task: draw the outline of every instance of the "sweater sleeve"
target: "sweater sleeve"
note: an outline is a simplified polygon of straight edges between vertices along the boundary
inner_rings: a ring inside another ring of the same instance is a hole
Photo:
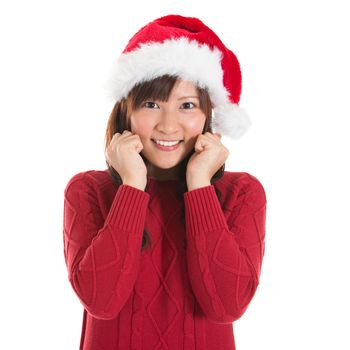
[[[239,186],[233,202],[233,207],[227,219],[225,217],[213,185],[200,188],[184,193],[185,214],[186,220],[187,258],[189,278],[195,295],[203,311],[210,320],[216,323],[231,323],[241,317],[246,310],[256,291],[258,285],[265,248],[265,242],[266,197],[264,189],[260,182],[253,176],[247,173],[247,175]]]
[[[64,192],[64,214],[63,233],[65,262],[68,270],[68,278],[75,292],[86,310],[94,317],[100,319],[112,319],[116,317],[130,295],[137,277],[139,267],[142,236],[145,223],[149,194],[133,187],[126,185],[120,185],[117,191],[107,215],[104,220],[98,201],[99,195],[98,190],[90,181],[86,173],[79,173],[72,177],[68,183]]]

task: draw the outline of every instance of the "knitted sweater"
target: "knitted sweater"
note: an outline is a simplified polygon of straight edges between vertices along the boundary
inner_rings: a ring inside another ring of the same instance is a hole
[[[146,191],[127,185],[118,185],[106,169],[81,172],[71,177],[64,191],[64,215],[63,232],[64,254],[70,284],[84,308],[80,350],[163,350],[195,350],[235,350],[233,322],[240,318],[246,310],[258,287],[265,247],[264,243],[265,233],[266,199],[264,188],[257,178],[245,172],[225,172],[223,177],[211,185],[178,194],[179,180],[160,181],[148,177]],[[141,252],[142,237],[145,228],[153,241]],[[216,193],[215,188],[221,192],[221,200]]]

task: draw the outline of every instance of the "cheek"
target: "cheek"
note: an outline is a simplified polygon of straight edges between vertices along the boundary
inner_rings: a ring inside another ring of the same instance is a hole
[[[188,121],[186,125],[186,128],[189,134],[194,135],[198,135],[202,133],[203,128],[205,124],[205,118],[195,118],[195,119]]]
[[[130,118],[130,121],[131,131],[139,135],[146,134],[149,132],[150,128],[150,126],[146,119],[146,118],[135,115],[134,117],[133,114]]]

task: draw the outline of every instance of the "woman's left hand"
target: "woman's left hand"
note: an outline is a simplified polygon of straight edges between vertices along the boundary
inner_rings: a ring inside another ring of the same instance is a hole
[[[208,132],[199,135],[194,146],[195,152],[190,158],[187,165],[186,175],[187,179],[192,176],[204,178],[210,181],[212,177],[225,162],[229,155],[229,150],[220,142],[221,136],[219,133],[213,133]]]

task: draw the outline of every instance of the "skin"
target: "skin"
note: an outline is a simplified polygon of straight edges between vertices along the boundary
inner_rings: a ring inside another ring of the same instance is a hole
[[[147,176],[159,180],[168,180],[177,179],[179,174],[179,164],[191,151],[194,147],[198,137],[202,132],[205,124],[206,116],[199,107],[199,98],[194,84],[189,81],[178,80],[175,85],[169,97],[168,101],[164,102],[158,101],[145,101],[141,107],[133,112],[130,116],[131,131],[139,136],[143,146],[142,154],[150,161],[147,167]],[[177,149],[169,152],[159,150],[151,139],[166,140],[183,140]]]

